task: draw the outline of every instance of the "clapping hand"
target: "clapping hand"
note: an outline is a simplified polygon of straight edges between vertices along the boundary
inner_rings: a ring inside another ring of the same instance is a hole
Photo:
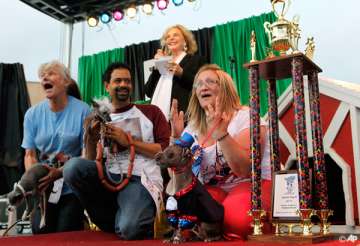
[[[222,112],[223,110],[220,106],[220,101],[218,97],[216,97],[215,106],[214,108],[210,103],[205,109],[205,112],[207,120],[208,130],[213,130],[212,135],[213,140],[217,140],[223,136],[227,134],[227,129],[229,124],[232,117],[232,114],[226,113],[227,112]]]
[[[171,136],[177,138],[179,138],[184,129],[184,112],[182,111],[178,112],[178,101],[175,99],[172,100],[171,113],[170,121],[171,125]]]

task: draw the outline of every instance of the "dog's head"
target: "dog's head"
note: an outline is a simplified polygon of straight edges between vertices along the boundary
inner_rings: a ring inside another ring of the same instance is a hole
[[[92,102],[94,117],[98,120],[103,123],[110,122],[111,120],[110,113],[111,115],[112,110],[112,106],[108,98],[104,98],[100,100],[98,100],[94,99]]]
[[[167,147],[164,151],[157,153],[155,157],[157,164],[158,165],[162,168],[180,167],[184,166],[189,163],[190,159],[192,158],[192,154],[190,149],[186,147],[182,147],[178,145],[172,145]]]
[[[157,164],[158,165],[163,168],[177,168],[179,169],[188,165],[191,160],[193,156],[193,155],[190,148],[192,144],[194,141],[193,137],[189,134],[188,133],[184,133],[182,137],[180,139],[176,140],[174,145],[171,145],[167,147],[164,151],[157,153],[155,157]]]
[[[21,191],[17,186],[15,183],[14,186],[13,190],[9,193],[8,192],[7,196],[9,203],[10,206],[14,206],[18,207],[25,199],[24,195]]]

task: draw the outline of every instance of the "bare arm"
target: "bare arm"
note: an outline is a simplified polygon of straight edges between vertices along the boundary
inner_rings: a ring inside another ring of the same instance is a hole
[[[33,149],[26,149],[25,152],[24,162],[25,164],[25,170],[27,170],[33,165],[38,162],[36,155],[36,151]]]
[[[144,155],[147,157],[154,158],[155,154],[162,150],[161,145],[158,143],[148,143],[137,140],[133,141],[135,149],[136,152]],[[105,130],[105,137],[108,137],[114,140],[119,144],[127,148],[129,147],[129,142],[127,138],[126,133],[122,129],[109,124],[110,125],[106,125]]]
[[[140,141],[134,141],[134,145],[135,149],[136,152],[142,154],[147,157],[152,158],[154,158],[156,153],[160,152],[162,149],[160,144],[156,143],[147,143]]]
[[[219,142],[221,149],[227,162],[234,173],[239,176],[249,176],[251,169],[251,164],[250,153],[251,155],[250,146],[250,129],[248,128],[240,132],[240,133],[233,137],[229,135],[223,139]],[[264,126],[260,126],[260,142],[261,146],[264,146],[267,128]]]

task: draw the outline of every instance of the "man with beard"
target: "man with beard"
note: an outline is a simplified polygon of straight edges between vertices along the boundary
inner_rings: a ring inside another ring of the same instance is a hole
[[[111,100],[112,112],[110,116],[112,121],[102,129],[105,137],[110,139],[119,145],[118,152],[108,154],[105,164],[110,178],[119,182],[121,176],[126,176],[128,172],[130,154],[129,149],[129,141],[127,137],[127,132],[131,133],[135,150],[135,156],[134,165],[129,183],[118,192],[112,192],[103,187],[99,179],[95,161],[81,158],[74,158],[66,163],[63,173],[65,182],[70,186],[88,212],[91,219],[102,231],[115,232],[120,238],[128,240],[149,238],[153,236],[153,225],[156,213],[159,208],[159,203],[163,187],[160,169],[155,163],[154,155],[168,146],[170,133],[169,125],[160,109],[153,105],[136,105],[131,103],[130,95],[133,87],[130,68],[126,64],[120,63],[112,63],[106,70],[103,76],[103,82]],[[92,132],[97,127],[92,127]],[[96,144],[97,140],[91,144]]]

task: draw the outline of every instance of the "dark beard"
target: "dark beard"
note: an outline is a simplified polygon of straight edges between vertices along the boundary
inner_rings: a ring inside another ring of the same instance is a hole
[[[118,101],[127,101],[130,97],[130,93],[129,88],[125,87],[116,87],[115,90],[115,96]],[[123,92],[125,91],[128,93],[126,94],[121,94],[119,93]]]

